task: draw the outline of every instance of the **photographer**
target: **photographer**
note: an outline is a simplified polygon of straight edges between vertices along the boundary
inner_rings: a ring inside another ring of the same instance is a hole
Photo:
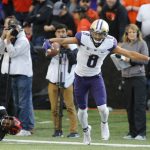
[[[22,124],[22,130],[16,135],[21,136],[27,136],[31,135],[31,131],[34,127],[34,116],[33,112],[32,95],[32,77],[33,73],[32,68],[32,64],[30,52],[30,45],[28,40],[24,32],[16,19],[13,18],[9,20],[8,24],[8,28],[4,28],[2,35],[0,39],[0,53],[3,54],[3,59],[1,69],[2,74],[10,74],[11,78],[12,90],[13,94],[13,98],[15,106],[15,113],[16,117],[18,117]]]
[[[0,71],[0,105],[5,106],[6,109],[9,115],[14,115],[14,107],[12,95],[11,84],[11,77],[10,79],[9,74],[2,74]],[[3,27],[2,25],[1,27],[0,38],[2,34],[4,30],[5,29],[3,28],[8,29],[8,23],[10,19],[15,18],[12,16],[8,16],[10,17],[6,17],[4,23]],[[0,66],[0,70],[1,70],[1,66],[3,59],[3,54],[1,54]]]
[[[70,138],[76,138],[80,136],[77,132],[78,124],[76,111],[73,99],[73,90],[74,72],[76,60],[76,57],[75,57],[77,49],[77,45],[73,44],[67,45],[69,44],[61,46],[60,49],[60,53],[53,57],[52,58],[48,68],[46,79],[50,80],[49,81],[48,89],[48,93],[51,105],[51,111],[53,120],[54,128],[54,132],[53,137],[62,137],[63,135],[61,119],[63,106],[60,109],[60,105],[62,105],[62,95],[66,106],[66,109],[68,114],[70,126],[69,131],[70,132],[67,137]],[[56,26],[55,36],[58,37],[63,37],[63,38],[67,37],[67,29],[66,25],[62,24],[60,24]],[[48,52],[50,50],[49,48],[46,55],[51,56],[52,53]]]

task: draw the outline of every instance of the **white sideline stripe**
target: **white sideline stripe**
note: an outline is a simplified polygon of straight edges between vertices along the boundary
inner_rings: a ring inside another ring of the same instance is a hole
[[[36,123],[42,124],[46,124],[51,122],[53,121],[41,121],[43,122],[38,122]]]
[[[37,144],[35,143],[40,144],[55,144],[70,145],[84,145],[83,143],[79,142],[67,142],[63,141],[65,142],[59,141],[46,141],[32,140],[24,140],[10,139],[4,139],[3,142],[8,142],[23,143],[33,143]],[[127,144],[115,144],[101,143],[91,143],[91,145],[102,146],[117,147],[139,147],[146,148],[150,148],[150,145],[141,145]]]

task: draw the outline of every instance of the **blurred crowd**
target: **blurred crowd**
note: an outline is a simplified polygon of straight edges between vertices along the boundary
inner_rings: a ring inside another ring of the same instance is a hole
[[[23,27],[29,40],[32,42],[33,46],[42,46],[44,39],[54,37],[55,27],[57,24],[61,23],[65,24],[68,28],[68,36],[73,36],[77,32],[82,30],[88,30],[91,24],[94,20],[99,18],[103,19],[107,21],[110,27],[109,34],[113,36],[120,42],[122,41],[122,37],[125,30],[126,25],[130,23],[137,24],[142,31],[143,36],[145,37],[150,34],[150,32],[148,28],[150,23],[148,13],[146,16],[147,9],[143,9],[143,7],[147,7],[143,4],[149,4],[150,2],[149,0],[136,0],[138,1],[130,0],[72,0],[69,1],[65,0],[25,0],[27,1],[19,0],[1,0],[0,5],[0,23],[2,28],[6,18],[14,16],[20,23]]]

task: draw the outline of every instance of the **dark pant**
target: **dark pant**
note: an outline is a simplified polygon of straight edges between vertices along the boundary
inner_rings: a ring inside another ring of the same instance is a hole
[[[129,134],[130,134],[134,137],[138,135],[146,135],[146,78],[142,76],[141,77],[137,77],[127,78],[125,79],[124,90],[124,97],[126,98],[127,102],[127,111],[129,126]]]
[[[8,74],[0,74],[0,105],[6,107],[7,111],[9,115],[14,115],[14,105],[12,96],[11,83],[11,78],[12,77],[8,76]]]

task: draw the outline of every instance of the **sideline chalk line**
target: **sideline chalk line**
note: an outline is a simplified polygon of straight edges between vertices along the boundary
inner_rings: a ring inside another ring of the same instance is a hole
[[[21,143],[36,144],[55,144],[70,145],[84,145],[83,143],[79,142],[75,142],[59,141],[47,141],[31,140],[26,140],[10,139],[5,139],[1,142],[5,142],[9,143],[7,142]],[[150,145],[141,145],[137,144],[139,145],[135,144],[117,144],[101,143],[92,143],[89,145],[102,146],[117,147],[139,147],[146,148],[150,148]]]

